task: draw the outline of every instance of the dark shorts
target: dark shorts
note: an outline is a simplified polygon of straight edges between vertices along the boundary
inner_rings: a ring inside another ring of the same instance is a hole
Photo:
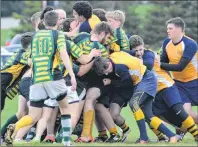
[[[31,77],[25,77],[21,79],[19,86],[19,94],[23,96],[28,102],[29,100],[29,94],[31,82]]]
[[[13,78],[12,74],[8,73],[1,73],[1,90],[6,91],[7,88],[12,80],[12,76]]]
[[[159,115],[163,113],[168,112],[170,108],[174,105],[179,103],[183,103],[181,99],[181,97],[177,88],[176,85],[174,85],[168,88],[166,88],[162,90],[157,93],[153,103],[153,110],[155,113],[155,114]]]
[[[158,117],[167,122],[173,125],[174,126],[176,126],[180,128],[182,126],[182,122],[179,118],[175,113],[174,111],[170,109],[170,110],[167,111],[167,112],[160,114],[162,115],[156,115],[154,112],[154,115],[158,116]]]
[[[105,86],[103,83],[103,79],[106,78],[107,78],[109,77],[105,75],[99,76],[92,70],[90,71],[86,74],[80,78],[79,79],[82,83],[83,81],[84,86],[85,84],[86,86],[87,91],[89,88],[95,87],[100,89],[101,96],[107,94],[108,92],[109,86]]]
[[[110,103],[114,103],[118,104],[121,108],[124,107],[126,107],[133,94],[133,87],[128,87],[130,88],[120,88],[122,89],[118,88],[114,88],[110,95]]]
[[[110,104],[110,100],[109,95],[102,95],[104,96],[100,96],[97,100],[98,103],[102,104],[107,108],[109,108]]]
[[[175,83],[179,91],[181,98],[184,104],[185,103],[191,103],[193,107],[194,106],[198,106],[198,79],[188,82],[183,83],[185,82],[176,81],[175,79]]]
[[[81,94],[86,86],[82,81],[81,82],[77,76],[76,79],[77,85],[76,89],[78,96]],[[71,86],[70,76],[65,76],[67,77],[64,77],[65,82],[66,80],[66,85],[69,86]]]
[[[154,98],[156,94],[157,86],[157,80],[153,72],[148,70],[146,70],[144,75],[141,81],[136,85],[134,89],[134,93],[137,92],[144,92],[153,97]]]

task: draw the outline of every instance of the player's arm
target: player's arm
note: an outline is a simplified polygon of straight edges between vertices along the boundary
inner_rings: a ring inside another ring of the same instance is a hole
[[[169,59],[166,51],[166,47],[167,45],[170,40],[169,39],[165,39],[164,43],[163,41],[161,56],[160,54],[160,62],[169,63]]]
[[[155,56],[153,52],[149,51],[146,51],[143,56],[143,63],[147,68],[148,70],[152,70],[154,65]]]
[[[172,71],[180,71],[184,70],[184,69],[189,63],[192,59],[196,53],[198,48],[197,49],[197,45],[196,43],[192,43],[188,45],[187,45],[184,51],[183,55],[178,64],[170,64],[161,62],[160,67],[165,70]]]
[[[73,69],[75,74],[80,77],[84,75],[90,71],[93,65],[93,61],[90,62],[90,63],[83,65],[78,66],[77,64],[73,63]]]
[[[86,64],[90,62],[94,57],[101,56],[101,51],[96,49],[92,49],[90,53],[90,54],[87,55],[83,54],[78,58],[77,59],[78,62],[82,64]]]
[[[117,70],[116,74],[118,74],[121,79],[122,80],[116,80],[112,79],[111,82],[112,85],[116,87],[128,87],[133,85],[130,74],[129,75],[128,69],[129,71],[128,67],[127,67],[124,65],[118,65],[116,66]]]
[[[57,41],[57,47],[60,54],[60,57],[64,65],[68,71],[69,74],[71,78],[72,90],[76,90],[76,85],[77,85],[74,73],[72,67],[70,63],[70,60],[68,54],[66,50],[66,47],[64,35],[63,33],[59,33],[59,35]]]

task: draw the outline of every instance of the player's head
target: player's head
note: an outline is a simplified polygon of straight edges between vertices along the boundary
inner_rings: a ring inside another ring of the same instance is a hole
[[[171,39],[179,38],[178,37],[179,35],[179,37],[184,33],[185,29],[185,22],[179,17],[175,17],[177,18],[173,18],[169,19],[166,23],[167,25],[167,29],[168,37]]]
[[[131,50],[135,50],[135,56],[138,58],[142,59],[142,57],[144,54],[144,43],[143,39],[139,36],[138,35],[134,35],[132,36],[131,36],[129,40],[130,48]]]
[[[66,21],[65,19],[59,27],[61,31],[62,30],[64,32],[71,32],[72,31],[78,26],[79,22],[74,18],[66,18]]]
[[[108,23],[103,21],[104,22],[101,22],[95,26],[96,27],[92,30],[91,34],[94,34],[98,36],[98,41],[103,44],[105,44],[106,40],[112,35],[113,35],[113,31],[111,27]]]
[[[57,25],[59,26],[66,18],[66,12],[62,9],[56,9],[55,11],[57,12],[59,17],[58,20]]]
[[[111,60],[103,57],[97,57],[94,61],[93,66],[93,70],[98,74],[96,75],[100,75],[99,76],[104,74],[108,75],[109,73],[113,72],[113,66],[111,61],[109,61]]]
[[[114,29],[118,28],[123,26],[125,21],[125,13],[123,11],[119,10],[114,10],[116,11],[107,11],[105,16],[106,16],[107,21],[112,27]]]
[[[92,8],[91,4],[87,1],[78,1],[80,2],[76,2],[73,6],[73,15],[76,20],[80,22],[82,22],[89,19],[90,17],[91,19],[92,13]]]
[[[42,21],[44,18],[44,16],[46,12],[54,10],[55,9],[49,6],[47,6],[42,12],[40,18]]]
[[[44,18],[44,24],[46,28],[49,27],[53,27],[57,26],[58,19],[59,17],[57,12],[53,10],[54,11],[49,11],[45,13]]]
[[[106,16],[105,18],[106,11],[104,9],[100,8],[95,8],[97,9],[93,9],[93,11],[92,11],[94,15],[95,15],[102,21],[107,21]]]
[[[33,14],[31,18],[31,22],[36,32],[38,29],[38,25],[40,21],[40,17],[42,12],[40,11],[41,12],[37,12]]]
[[[21,40],[21,44],[24,49],[28,49],[30,45],[34,35],[35,34],[31,32],[27,32],[23,34],[22,33]]]

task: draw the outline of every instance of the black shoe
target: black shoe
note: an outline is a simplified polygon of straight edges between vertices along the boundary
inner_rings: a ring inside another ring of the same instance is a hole
[[[168,142],[169,139],[165,136],[163,136],[157,139],[159,140],[156,141],[161,142]]]
[[[111,143],[118,142],[120,141],[120,135],[118,134],[111,134],[110,138],[105,142]]]
[[[99,136],[94,139],[94,142],[100,143],[105,142],[108,140],[108,136],[106,135],[104,136]]]

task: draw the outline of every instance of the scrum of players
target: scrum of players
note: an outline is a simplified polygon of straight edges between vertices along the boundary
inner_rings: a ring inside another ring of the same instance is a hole
[[[8,119],[1,129],[1,141],[6,143],[7,146],[11,146],[15,143],[28,142],[41,142],[62,143],[66,146],[71,146],[71,135],[77,135],[76,143],[86,142],[87,143],[105,143],[125,142],[133,129],[131,125],[126,123],[125,117],[134,117],[140,133],[139,139],[134,143],[141,144],[146,144],[150,142],[146,127],[146,123],[156,136],[158,142],[165,142],[176,143],[183,140],[184,135],[188,132],[198,141],[198,114],[192,110],[192,106],[198,106],[198,45],[194,40],[185,35],[185,23],[180,17],[170,18],[166,23],[168,37],[163,42],[161,49],[157,52],[145,48],[143,38],[138,35],[129,35],[124,31],[125,13],[119,10],[109,11],[102,9],[93,9],[89,2],[84,1],[82,2],[76,2],[73,6],[73,14],[74,18],[67,18],[65,10],[46,7],[43,11],[34,13],[31,19],[32,25],[36,31],[22,34],[21,39],[22,48],[11,57],[1,69],[1,111],[3,111],[6,97],[13,99],[18,93],[18,109],[16,113]],[[121,109],[129,105],[131,112],[130,116],[121,115]],[[98,132],[98,136],[93,136],[92,134],[94,123]],[[172,125],[176,131],[169,130],[168,125]],[[120,127],[120,131],[116,130]]]

